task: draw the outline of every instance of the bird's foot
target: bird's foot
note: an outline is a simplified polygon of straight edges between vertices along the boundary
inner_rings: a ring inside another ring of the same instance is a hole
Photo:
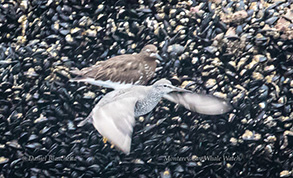
[[[103,141],[105,145],[106,144],[108,140],[106,137],[103,137]]]

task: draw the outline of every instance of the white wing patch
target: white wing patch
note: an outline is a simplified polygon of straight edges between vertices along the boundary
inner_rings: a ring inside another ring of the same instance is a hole
[[[134,112],[134,108],[137,98],[135,97],[128,97],[124,98],[117,99],[113,98],[114,101],[102,106],[95,108],[97,110],[93,110],[93,124],[95,128],[99,131],[99,133],[105,137],[119,149],[123,151],[124,153],[129,154],[131,145],[131,140],[133,129],[135,123]]]
[[[123,82],[124,83],[117,82],[113,82],[109,80],[105,81],[100,80],[96,80],[92,78],[84,78],[82,79],[71,79],[70,82],[85,82],[93,85],[100,86],[107,88],[119,89],[128,88],[132,87],[132,84],[126,84]]]

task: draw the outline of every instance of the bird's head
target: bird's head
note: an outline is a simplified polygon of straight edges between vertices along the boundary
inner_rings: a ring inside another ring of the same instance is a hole
[[[161,61],[163,60],[158,53],[158,50],[156,46],[151,44],[147,45],[140,51],[140,54],[147,58],[155,60],[157,59]]]
[[[162,79],[158,81],[153,84],[153,88],[157,90],[159,93],[164,95],[165,94],[175,91],[180,91],[182,90],[183,92],[183,89],[181,89],[172,85],[170,81],[166,79]]]

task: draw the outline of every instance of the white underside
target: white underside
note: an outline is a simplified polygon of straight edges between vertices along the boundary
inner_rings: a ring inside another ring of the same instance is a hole
[[[68,81],[73,82],[84,82],[94,85],[103,87],[108,88],[118,89],[129,88],[132,86],[134,85],[132,84],[125,84],[125,82],[122,83],[118,82],[113,82],[109,80],[105,81],[99,80],[95,80],[92,78],[86,78],[84,79],[71,79]]]

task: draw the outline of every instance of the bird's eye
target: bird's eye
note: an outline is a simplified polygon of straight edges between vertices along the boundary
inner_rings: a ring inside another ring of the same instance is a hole
[[[148,53],[152,51],[150,49],[146,49],[146,53],[147,51]]]
[[[169,87],[167,85],[163,85],[165,87]]]

